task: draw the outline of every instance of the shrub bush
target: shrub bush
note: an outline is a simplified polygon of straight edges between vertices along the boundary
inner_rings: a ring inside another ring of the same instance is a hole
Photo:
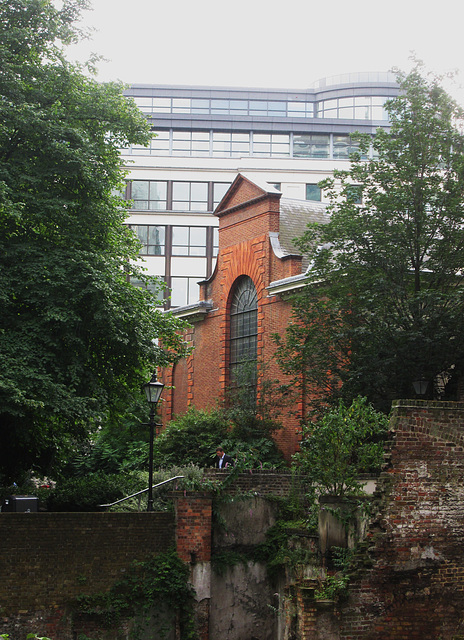
[[[228,454],[233,457],[237,466],[244,469],[275,469],[287,466],[282,454],[273,440],[270,436],[262,436],[251,441],[250,440],[244,441],[237,438],[235,432],[232,432],[229,437],[224,440],[223,445]]]
[[[72,478],[59,480],[54,489],[45,490],[41,489],[36,492],[44,506],[50,511],[98,511],[102,510],[101,504],[108,504],[148,488],[148,471],[127,473],[109,474],[102,472],[97,472],[89,474],[85,477]],[[155,511],[163,511],[172,509],[172,501],[168,495],[172,490],[212,488],[205,485],[205,481],[203,477],[203,469],[193,465],[178,467],[172,467],[156,471],[153,475],[153,484],[155,485],[177,476],[183,477],[155,489],[153,494]],[[111,511],[146,511],[147,497],[146,491],[141,497],[137,496],[112,507]]]
[[[248,433],[246,439],[243,438],[243,429],[237,429],[235,424],[231,420],[229,410],[216,409],[208,412],[191,408],[187,413],[172,421],[155,441],[154,450],[154,459],[155,467],[167,468],[171,465],[184,466],[188,464],[193,464],[202,467],[214,467],[216,447],[221,444],[228,454],[232,456],[240,466],[247,469],[272,468],[284,465],[284,460],[269,432],[257,431],[252,438]]]
[[[223,442],[229,432],[229,424],[223,411],[219,410],[204,411],[190,408],[187,413],[170,422],[164,431],[156,438],[154,446],[154,466],[160,468],[164,468],[174,465],[184,466],[192,464],[202,467],[210,467],[214,465],[216,447]]]
[[[144,488],[147,486],[147,479],[142,473],[120,474],[108,474],[103,471],[88,473],[85,477],[74,477],[60,480],[54,489],[49,491],[46,505],[49,511],[98,511],[102,509],[98,505],[110,503]]]
[[[359,397],[354,399],[348,408],[341,400],[337,407],[329,409],[316,424],[309,424],[304,429],[300,452],[294,457],[299,470],[307,475],[320,493],[339,496],[360,493],[359,474],[377,472],[383,459],[384,441],[388,427],[388,417],[384,414],[376,411],[366,398]]]

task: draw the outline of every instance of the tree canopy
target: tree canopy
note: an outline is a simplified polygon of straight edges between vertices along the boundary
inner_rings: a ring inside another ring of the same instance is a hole
[[[120,411],[131,402],[155,366],[167,364],[184,352],[178,321],[155,310],[149,290],[131,285],[131,279],[149,283],[137,260],[139,243],[124,223],[128,211],[120,195],[125,184],[119,149],[131,143],[144,144],[151,138],[147,123],[133,102],[123,97],[123,87],[117,83],[98,84],[84,68],[65,60],[65,46],[80,37],[74,24],[86,3],[79,0],[64,0],[60,10],[49,0],[0,0],[0,438],[0,462],[7,477],[31,466],[45,467],[68,438],[85,435],[88,429]]]
[[[388,411],[392,399],[414,396],[412,381],[421,377],[429,381],[429,394],[440,398],[452,397],[452,386],[462,374],[464,363],[464,302],[462,276],[464,261],[464,162],[463,111],[442,88],[440,79],[424,75],[421,63],[417,63],[410,74],[398,73],[399,95],[386,103],[391,126],[387,129],[379,129],[374,137],[359,134],[360,151],[352,155],[350,170],[335,172],[334,178],[320,184],[329,195],[330,221],[325,225],[311,225],[299,243],[301,250],[310,256],[309,286],[295,300],[294,321],[286,336],[280,339],[279,355],[284,368],[306,384],[308,392],[324,400],[336,400],[340,395],[349,401],[359,394],[365,396],[378,407]],[[371,148],[371,159],[365,160]]]

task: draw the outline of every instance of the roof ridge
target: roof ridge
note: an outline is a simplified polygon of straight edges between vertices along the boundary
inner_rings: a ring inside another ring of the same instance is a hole
[[[294,202],[299,204],[302,205],[314,207],[322,209],[327,209],[327,204],[320,202],[313,201],[304,199],[293,198],[285,197],[287,196],[282,196],[280,203],[287,202]]]

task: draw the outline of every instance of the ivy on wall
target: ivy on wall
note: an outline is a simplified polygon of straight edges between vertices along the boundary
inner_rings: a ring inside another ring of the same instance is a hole
[[[123,578],[108,591],[91,595],[81,595],[75,601],[72,607],[76,614],[84,614],[100,620],[102,627],[115,627],[123,620],[133,620],[135,637],[140,637],[144,626],[154,617],[161,617],[167,612],[174,613],[173,623],[179,625],[181,640],[198,640],[194,618],[194,591],[189,581],[189,569],[173,549],[172,551],[155,555],[143,562],[134,562]]]

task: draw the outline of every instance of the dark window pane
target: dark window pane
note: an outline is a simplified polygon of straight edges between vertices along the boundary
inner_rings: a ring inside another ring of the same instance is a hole
[[[306,200],[313,201],[321,201],[321,191],[320,187],[316,184],[306,184]]]
[[[234,292],[231,305],[230,328],[230,376],[232,383],[238,383],[239,370],[251,363],[256,363],[257,355],[257,293],[252,280],[247,276],[242,276],[238,281]]]

